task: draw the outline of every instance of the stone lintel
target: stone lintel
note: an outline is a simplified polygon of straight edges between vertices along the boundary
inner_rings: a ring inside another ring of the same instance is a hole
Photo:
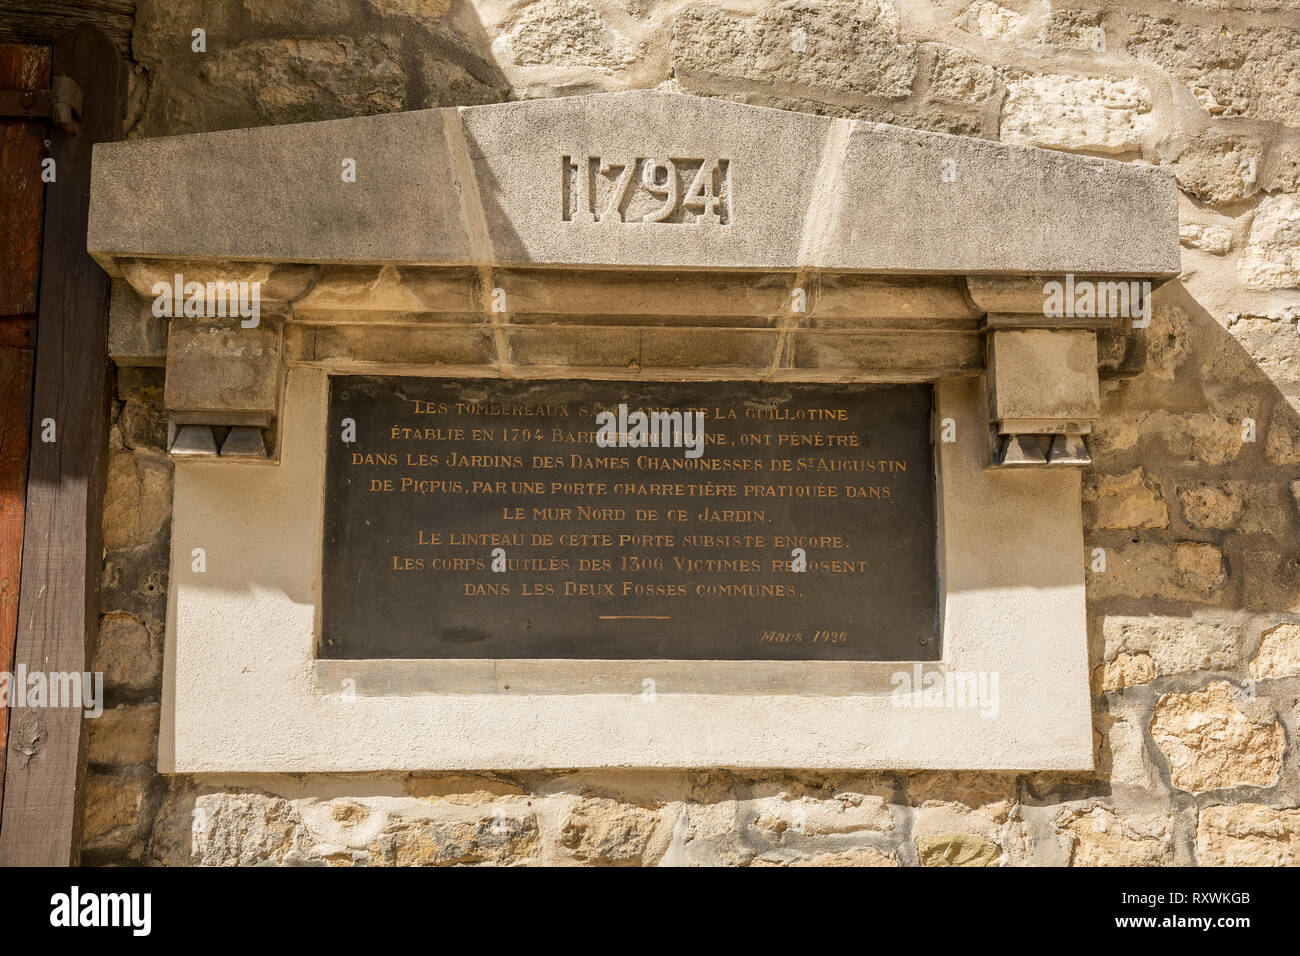
[[[125,259],[207,257],[294,263],[376,263],[707,269],[804,269],[885,273],[1019,275],[1032,273],[1164,278],[1179,272],[1175,180],[1160,170],[1039,149],[654,91],[636,91],[383,115],[96,145],[87,247],[114,276]],[[342,160],[355,160],[355,182],[342,176]]]

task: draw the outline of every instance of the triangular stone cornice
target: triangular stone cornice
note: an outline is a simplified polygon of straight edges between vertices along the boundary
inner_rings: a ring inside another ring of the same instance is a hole
[[[1038,273],[1164,278],[1179,272],[1175,183],[1167,173],[1147,167],[867,122],[822,117],[671,93],[636,91],[403,113],[102,144],[95,147],[88,243],[91,253],[114,275],[121,259],[220,259],[272,263],[374,263],[897,273],[1012,276]],[[343,160],[355,160],[356,182],[343,181]],[[650,160],[672,161],[673,167],[645,172]]]

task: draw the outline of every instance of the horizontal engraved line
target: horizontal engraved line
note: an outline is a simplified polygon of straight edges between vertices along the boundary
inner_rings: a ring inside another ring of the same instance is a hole
[[[699,325],[673,324],[651,321],[655,317],[647,316],[645,322],[627,322],[639,316],[617,316],[618,324],[593,321],[584,322],[571,320],[559,322],[507,321],[504,327],[514,330],[533,332],[549,330],[570,330],[586,332],[594,330],[657,330],[713,332],[776,332],[776,327],[769,325]],[[962,320],[962,325],[937,326],[907,325],[910,319],[886,320],[848,317],[835,319],[836,323],[889,321],[889,325],[870,325],[832,324],[814,317],[818,325],[799,324],[790,330],[813,334],[860,334],[866,336],[879,334],[954,335],[979,337],[983,334],[970,320]],[[311,317],[294,317],[287,325],[298,328],[357,329],[384,328],[418,330],[453,329],[479,329],[487,325],[481,320],[462,322],[434,321],[393,321],[382,319],[371,321],[350,321],[324,320]]]
[[[630,367],[539,364],[518,367],[513,376],[522,379],[677,382],[756,382],[769,380],[766,368],[721,365],[702,368],[651,365]],[[500,379],[499,373],[494,365],[441,364],[436,362],[395,364],[385,360],[311,359],[290,355],[287,359],[288,366],[323,370],[335,374],[383,375],[397,377]],[[856,367],[806,367],[781,369],[771,375],[769,381],[818,384],[902,384],[931,381],[938,366],[922,366],[900,370],[881,365]]]

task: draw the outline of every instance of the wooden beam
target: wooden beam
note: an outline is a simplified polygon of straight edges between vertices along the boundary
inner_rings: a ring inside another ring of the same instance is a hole
[[[43,190],[39,168],[44,154],[45,124],[14,120],[0,120],[0,671],[12,672],[17,623],[28,456],[33,363],[34,321],[37,303],[42,230]],[[50,82],[50,50],[44,47],[0,45],[0,87],[31,90],[48,89]],[[9,708],[0,705],[0,801],[2,805]]]
[[[123,57],[129,57],[131,36],[135,14],[136,0],[0,0],[0,42],[49,45],[82,22],[97,26],[115,45]]]
[[[125,105],[126,71],[111,41],[92,26],[82,25],[53,45],[52,73],[70,76],[83,90],[84,102],[78,136],[51,129],[51,155],[56,161],[57,179],[47,189],[38,315],[31,445],[15,664],[32,672],[85,672],[98,617],[98,591],[102,560],[101,506],[104,488],[111,377],[106,356],[109,279],[85,252],[92,144],[119,138]],[[68,865],[77,863],[80,839],[80,783],[84,762],[81,708],[13,708],[0,831],[0,865]],[[55,421],[55,442],[40,440],[49,419]]]

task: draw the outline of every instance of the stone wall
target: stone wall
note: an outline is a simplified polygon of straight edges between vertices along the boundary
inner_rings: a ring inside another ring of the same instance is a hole
[[[1300,864],[1300,384],[1300,0],[1066,0],[699,3],[692,0],[351,0],[202,3],[196,0],[138,3],[130,123],[135,137],[627,88],[660,88],[1168,166],[1182,187],[1183,275],[1161,289],[1146,340],[1142,370],[1103,382],[1103,412],[1084,486],[1098,770],[1091,774],[684,772],[649,771],[211,778],[161,777],[154,771],[167,588],[170,465],[162,450],[161,371],[119,371],[106,506],[103,611],[95,669],[105,671],[110,707],[90,728],[83,857],[86,863],[256,863],[393,864],[512,863],[809,865]],[[206,52],[191,50],[193,29],[206,30]]]

